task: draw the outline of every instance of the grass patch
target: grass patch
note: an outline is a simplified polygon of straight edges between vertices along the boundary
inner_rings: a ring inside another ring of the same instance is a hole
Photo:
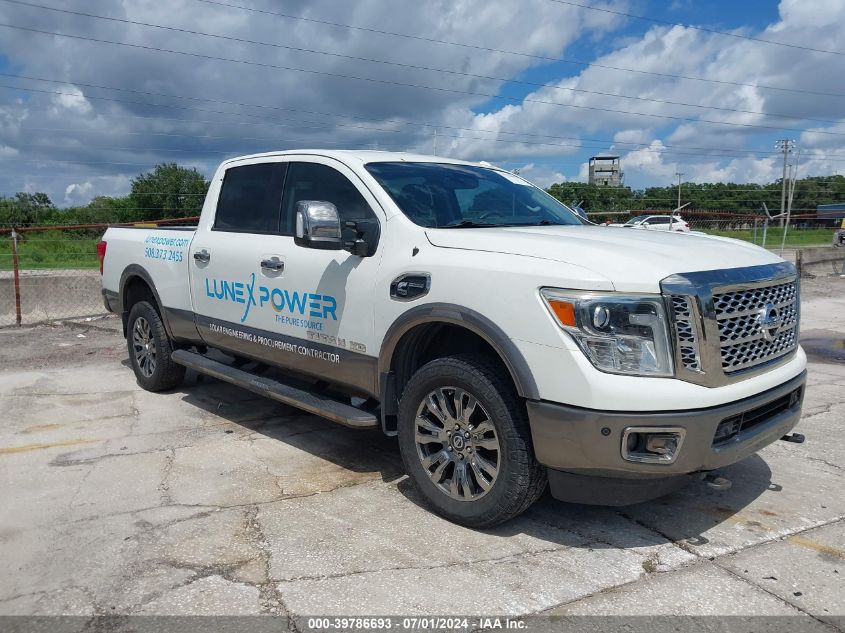
[[[787,233],[785,247],[817,246],[828,246],[832,244],[833,230],[828,228],[800,229],[790,228]],[[717,230],[703,229],[702,232],[712,235],[727,237],[751,242],[755,242],[753,230]],[[778,227],[768,227],[765,246],[769,248],[780,248],[784,230]],[[756,244],[761,245],[762,241],[762,226],[757,231]]]
[[[18,240],[18,250],[19,266],[21,270],[69,268],[99,268],[99,263],[96,251],[96,245],[100,239],[102,232],[81,231],[70,232],[58,231],[43,232],[25,234],[23,238]],[[0,270],[12,270],[12,243],[7,234],[0,237]]]
[[[41,233],[28,233],[18,243],[18,253],[21,270],[46,269],[97,269],[99,264],[96,252],[96,246],[103,232],[95,231],[49,231]],[[829,246],[832,242],[833,230],[828,228],[818,229],[799,229],[791,228],[787,234],[786,247],[819,246]],[[11,240],[6,234],[0,237],[0,270],[12,270]],[[753,230],[718,230],[703,229],[704,233],[755,242]],[[784,230],[775,226],[768,229],[765,247],[779,249]],[[757,231],[756,244],[762,244],[762,226]]]

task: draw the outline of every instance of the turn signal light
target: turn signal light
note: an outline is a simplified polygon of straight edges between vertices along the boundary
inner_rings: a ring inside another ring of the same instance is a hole
[[[551,299],[547,302],[561,325],[575,327],[576,325],[575,307],[573,303],[568,302],[557,299]]]

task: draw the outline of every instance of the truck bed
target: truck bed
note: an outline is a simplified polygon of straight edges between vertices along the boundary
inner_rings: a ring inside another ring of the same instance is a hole
[[[163,305],[179,310],[192,311],[188,262],[190,245],[197,227],[173,227],[165,228],[137,226],[109,228],[102,239],[107,243],[103,272],[103,289],[113,293],[119,293],[121,288],[121,277],[129,267],[140,267],[148,274]]]

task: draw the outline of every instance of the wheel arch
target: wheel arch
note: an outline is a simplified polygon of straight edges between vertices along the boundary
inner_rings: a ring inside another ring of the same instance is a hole
[[[450,337],[464,331],[468,338],[481,342],[495,355],[509,375],[519,396],[528,399],[539,399],[538,388],[527,361],[513,342],[500,327],[483,315],[466,307],[450,304],[436,303],[416,307],[404,313],[391,325],[386,334],[379,355],[379,387],[382,405],[382,421],[385,432],[392,433],[390,416],[395,416],[402,390],[410,377],[409,362],[413,369],[416,348],[426,344],[419,339],[425,335],[432,333],[435,327],[449,328]],[[455,353],[468,350],[458,349]]]
[[[120,309],[124,338],[127,334],[128,316],[133,304],[145,298],[150,298],[163,323],[167,335],[172,339],[173,335],[166,311],[163,307],[154,283],[151,276],[147,270],[138,264],[131,264],[124,269],[120,280],[119,291]]]

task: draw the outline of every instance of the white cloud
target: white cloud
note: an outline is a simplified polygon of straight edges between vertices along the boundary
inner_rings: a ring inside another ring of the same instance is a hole
[[[86,204],[92,198],[93,184],[89,181],[82,183],[73,183],[67,186],[65,189],[64,201],[69,204]]]
[[[529,163],[517,168],[520,176],[542,188],[546,188],[553,184],[567,181],[566,176],[561,172],[555,169],[554,166],[546,165],[538,165],[534,163]]]
[[[124,175],[97,177],[81,182],[70,183],[64,189],[64,202],[68,205],[85,205],[93,198],[97,196],[117,196],[124,195],[129,191],[131,177]]]
[[[58,107],[73,111],[79,114],[87,114],[91,112],[92,108],[90,102],[86,99],[82,90],[75,86],[60,86],[56,92],[62,93],[53,95],[53,102]]]

